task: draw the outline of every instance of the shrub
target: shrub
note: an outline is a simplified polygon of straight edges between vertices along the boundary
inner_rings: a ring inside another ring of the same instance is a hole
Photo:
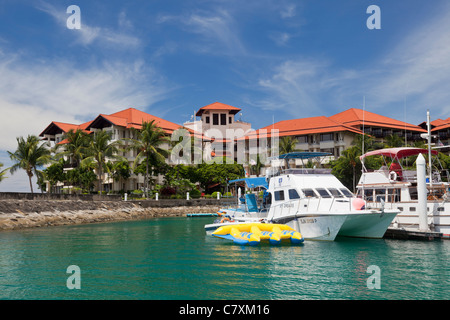
[[[169,196],[169,197],[176,194],[176,190],[174,188],[170,187],[163,187],[165,188],[161,188],[160,191],[162,196]]]
[[[218,191],[214,192],[211,194],[211,198],[212,198],[216,199],[217,198],[217,194],[221,192],[216,192]]]
[[[190,191],[189,192],[189,196],[192,198],[200,198],[201,194],[201,193],[198,189],[194,189]]]

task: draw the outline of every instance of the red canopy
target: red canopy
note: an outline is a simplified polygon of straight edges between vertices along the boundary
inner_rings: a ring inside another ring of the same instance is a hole
[[[360,156],[360,160],[368,156],[379,155],[388,156],[388,157],[400,159],[406,157],[420,154],[421,153],[428,153],[427,149],[408,147],[402,147],[400,148],[390,148],[378,150],[373,151],[365,153],[364,155]],[[437,151],[433,150],[430,152],[434,155],[436,155],[439,153]]]

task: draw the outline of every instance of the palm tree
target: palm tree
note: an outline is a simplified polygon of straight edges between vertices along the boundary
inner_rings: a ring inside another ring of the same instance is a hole
[[[4,179],[6,178],[5,175],[8,169],[9,171],[9,168],[8,168],[5,169],[1,171],[0,172],[0,182]],[[3,166],[3,163],[0,163],[0,168],[4,167]]]
[[[385,137],[385,143],[387,147],[401,147],[404,143],[403,139],[399,136],[396,134],[391,134]]]
[[[359,158],[361,154],[360,149],[356,145],[345,150],[342,154],[333,164],[332,173],[345,185],[350,189],[355,190],[356,184],[356,180],[361,175],[356,173],[361,171],[361,163]]]
[[[82,161],[82,165],[94,164],[97,170],[98,182],[98,188],[100,195],[102,192],[102,181],[103,169],[105,166],[108,171],[108,169],[105,164],[107,158],[116,159],[122,158],[117,155],[119,151],[120,141],[115,141],[111,142],[111,134],[105,131],[97,131],[94,135],[89,144],[87,151],[88,156]]]
[[[285,136],[280,139],[279,148],[280,155],[296,151],[298,151],[296,148],[296,144],[297,142],[295,138],[291,136]]]
[[[61,146],[65,149],[62,151],[57,153],[56,156],[59,157],[67,156],[71,165],[76,168],[80,165],[81,161],[86,155],[86,150],[88,149],[90,140],[89,134],[79,128],[75,131],[72,129],[65,134],[65,139],[67,139],[67,143],[62,145],[56,145],[55,151],[59,149]]]
[[[33,175],[40,175],[40,172],[37,168],[44,165],[50,161],[50,150],[47,148],[45,143],[40,143],[40,140],[37,136],[29,135],[26,140],[22,137],[17,138],[18,148],[14,153],[8,152],[10,156],[11,160],[16,162],[10,169],[11,174],[12,174],[19,169],[25,170],[29,178],[31,193],[33,193],[32,179]]]
[[[144,179],[145,195],[148,196],[149,184],[149,173],[150,165],[158,162],[163,162],[165,158],[169,155],[169,151],[160,147],[165,143],[170,143],[170,141],[166,134],[161,128],[156,125],[154,120],[147,122],[143,122],[140,130],[133,129],[133,139],[128,139],[131,143],[128,149],[136,150],[138,154],[133,165],[135,168],[144,158],[146,162],[146,170]]]

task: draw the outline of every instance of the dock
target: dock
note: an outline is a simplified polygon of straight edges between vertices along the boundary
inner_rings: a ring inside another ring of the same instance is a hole
[[[430,231],[421,231],[417,229],[397,228],[390,227],[387,230],[383,238],[389,239],[410,240],[419,240],[430,241],[439,240],[443,239],[443,234],[438,232]]]

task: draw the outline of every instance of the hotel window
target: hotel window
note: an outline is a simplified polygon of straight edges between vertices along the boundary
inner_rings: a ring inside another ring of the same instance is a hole
[[[302,136],[297,137],[298,144],[299,143],[308,143],[308,136],[306,135]]]
[[[220,121],[221,123],[219,124],[224,125],[228,124],[226,122],[227,115],[225,114],[220,114],[221,121]]]
[[[322,133],[324,134],[320,134],[320,141],[333,141],[334,139],[334,134],[332,133]]]
[[[232,117],[229,117],[229,124],[233,123],[232,122]]]
[[[205,117],[205,121],[208,125],[210,122],[210,117],[208,116]]]
[[[219,114],[214,113],[213,116],[213,125],[219,125]]]

